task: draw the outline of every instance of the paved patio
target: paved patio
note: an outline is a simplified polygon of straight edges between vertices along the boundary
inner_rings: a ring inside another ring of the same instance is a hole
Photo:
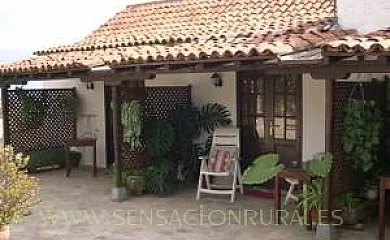
[[[11,226],[12,240],[58,240],[64,239],[84,240],[165,239],[217,239],[225,240],[234,239],[279,240],[283,239],[296,240],[305,240],[314,239],[313,234],[295,222],[290,225],[284,226],[269,225],[272,206],[272,201],[267,200],[251,199],[244,197],[239,199],[238,203],[230,204],[228,198],[204,198],[198,202],[194,201],[195,189],[187,190],[170,197],[162,198],[149,195],[131,198],[125,203],[115,203],[110,200],[110,189],[112,185],[112,181],[110,177],[101,173],[98,178],[93,178],[90,172],[76,170],[68,179],[64,177],[63,171],[57,171],[42,173],[38,175],[40,179],[40,190],[39,195],[42,201],[21,224]],[[363,231],[342,231],[340,239],[359,239],[372,240],[376,239],[376,226],[372,226]],[[262,209],[264,215],[259,214]]]

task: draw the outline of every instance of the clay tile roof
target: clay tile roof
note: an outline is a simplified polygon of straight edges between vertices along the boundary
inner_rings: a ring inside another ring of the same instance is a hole
[[[372,54],[376,55],[381,54],[390,54],[390,27],[363,35],[354,34],[338,38],[334,40],[328,42],[322,46],[322,52],[328,55],[336,54],[340,53],[355,54]]]
[[[287,53],[310,46],[314,46],[330,38],[345,35],[342,31],[331,31],[327,30],[334,22],[334,0],[182,0],[167,0],[163,1],[128,6],[82,40],[70,45],[54,47],[35,52],[35,56],[26,60],[0,66],[0,74],[6,74],[42,72],[61,69],[76,68],[86,68],[104,64],[130,64],[160,61],[188,60],[218,58],[270,56]]]

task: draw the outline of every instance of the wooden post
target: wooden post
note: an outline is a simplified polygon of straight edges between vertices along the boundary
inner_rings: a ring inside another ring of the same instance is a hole
[[[10,141],[9,143],[9,109],[8,90],[8,86],[3,86],[1,89],[1,99],[2,109],[3,127],[3,136],[4,146],[9,145]]]
[[[118,138],[118,133],[119,129],[118,124],[118,96],[117,92],[118,90],[118,86],[113,86],[112,89],[112,95],[113,125],[113,139],[114,151],[115,171],[115,183],[116,187],[121,187],[122,185],[122,181],[121,176],[122,168],[120,158],[120,149]]]
[[[122,181],[122,164],[120,150],[120,143],[118,138],[119,134],[119,127],[118,127],[120,116],[118,116],[119,114],[118,101],[118,85],[114,85],[113,87],[112,85],[112,107],[113,115],[112,113],[113,119],[113,138],[114,150],[115,172],[115,186],[112,191],[112,199],[119,202],[124,201],[126,198],[126,190],[123,186]]]
[[[326,79],[325,88],[326,93],[325,98],[325,151],[329,153],[333,153],[332,144],[333,117],[333,90],[335,79]],[[333,195],[332,192],[333,174],[333,166],[326,180],[325,185],[325,202],[324,204],[325,210],[328,210],[327,215],[329,221],[331,221],[332,214],[331,213],[333,209],[332,199]]]

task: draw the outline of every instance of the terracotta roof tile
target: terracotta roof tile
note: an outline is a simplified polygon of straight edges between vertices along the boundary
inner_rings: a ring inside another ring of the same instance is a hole
[[[362,35],[355,34],[342,37],[328,42],[322,46],[322,51],[329,55],[340,53],[359,54],[386,54],[390,53],[390,27],[385,29],[379,30],[368,34]]]
[[[224,58],[238,55],[242,57],[265,55],[273,56],[316,45],[326,39],[343,35],[339,32],[323,30],[333,24],[334,11],[333,0],[175,0],[168,0],[157,2],[128,6],[82,40],[73,44],[46,49],[36,52],[36,56],[24,61],[0,66],[0,73],[11,74],[19,72],[47,71],[49,69],[58,69],[72,67],[90,67],[101,64],[136,63],[151,61],[155,61],[215,58]]]

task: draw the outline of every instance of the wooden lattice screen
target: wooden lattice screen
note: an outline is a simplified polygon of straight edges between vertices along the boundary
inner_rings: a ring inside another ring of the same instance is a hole
[[[146,97],[142,104],[143,111],[142,115],[144,120],[153,119],[158,119],[162,120],[167,118],[170,112],[178,106],[185,106],[191,104],[191,86],[176,86],[172,87],[146,87]],[[132,151],[127,144],[122,144],[122,155],[125,167],[128,168],[139,168],[144,166],[146,157],[145,152],[141,149],[138,151]]]
[[[42,118],[39,124],[23,123],[22,103],[21,96],[16,90],[10,90],[1,92],[6,96],[2,96],[4,109],[4,138],[6,143],[11,145],[17,152],[24,152],[61,147],[66,139],[72,138],[76,136],[76,124],[75,117],[63,107],[65,101],[76,98],[76,93],[75,89],[51,89],[47,90],[23,90],[23,93],[30,98],[36,99],[43,107],[43,111]]]
[[[353,91],[354,86],[356,86],[356,82],[335,82],[333,92],[333,119],[332,142],[334,159],[333,182],[333,188],[334,194],[343,193],[352,189],[358,188],[360,184],[359,179],[361,179],[354,174],[353,167],[353,163],[347,160],[343,153],[342,137],[343,131],[344,107],[352,92],[353,92],[352,97],[357,98],[361,98],[359,90]],[[363,83],[364,94],[366,100],[375,100],[376,102],[384,107],[386,103],[386,90],[387,92],[386,82],[381,82],[373,81]]]

